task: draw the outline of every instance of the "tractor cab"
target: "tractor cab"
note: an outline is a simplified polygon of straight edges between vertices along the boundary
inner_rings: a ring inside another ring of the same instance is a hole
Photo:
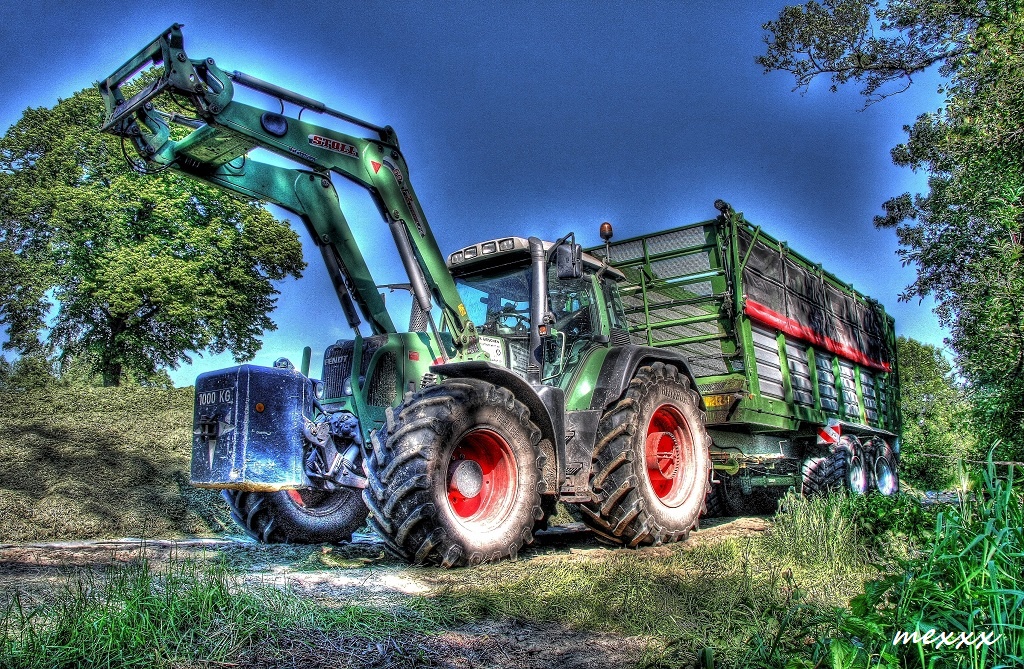
[[[530,333],[533,314],[542,313],[541,331],[545,340],[541,381],[549,385],[561,385],[582,362],[591,350],[612,343],[629,343],[626,321],[616,285],[625,275],[588,254],[581,254],[582,269],[573,278],[560,278],[556,264],[552,261],[547,268],[546,305],[535,311],[532,304],[534,268],[528,239],[518,237],[507,237],[479,243],[451,253],[447,263],[470,319],[476,324],[480,347],[488,353],[492,362],[508,368],[521,377],[527,378],[530,358]],[[555,245],[550,242],[541,242],[546,253]]]

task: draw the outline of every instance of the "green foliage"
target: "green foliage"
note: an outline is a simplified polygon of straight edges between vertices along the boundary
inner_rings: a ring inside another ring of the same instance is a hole
[[[972,667],[1017,666],[1024,661],[1024,588],[1021,581],[1021,558],[1024,553],[1024,501],[1014,489],[1012,470],[1006,479],[997,478],[995,466],[990,464],[984,474],[984,486],[975,496],[962,498],[960,505],[943,510],[937,517],[934,541],[923,554],[903,562],[901,573],[884,577],[866,584],[864,593],[852,601],[850,624],[876,626],[880,633],[861,640],[886,662],[883,666]],[[989,632],[998,639],[994,645],[977,648],[929,647],[921,644],[891,645],[896,632],[930,629],[949,632]]]
[[[427,601],[415,600],[410,608],[393,609],[354,604],[325,609],[270,585],[244,584],[239,576],[222,567],[191,560],[173,559],[161,570],[141,558],[127,565],[111,567],[105,574],[89,573],[70,581],[53,605],[29,607],[17,593],[0,616],[0,665],[14,669],[96,667],[190,666],[222,663],[227,659],[236,659],[254,647],[270,657],[304,634],[356,635],[370,639],[383,639],[397,632],[432,632],[446,615]]]
[[[842,513],[851,519],[856,526],[859,543],[876,559],[906,558],[930,543],[934,537],[935,514],[931,509],[924,507],[917,498],[901,494],[886,496],[875,494],[862,495],[845,495],[842,504]]]
[[[1024,596],[1020,568],[1024,547],[1024,498],[1014,490],[1013,471],[1005,478],[997,477],[995,465],[989,464],[975,495],[962,497],[959,505],[940,510],[934,517],[933,532],[922,532],[916,524],[930,516],[926,511],[911,512],[913,500],[872,496],[856,498],[857,505],[847,507],[858,519],[858,524],[889,543],[908,533],[914,547],[905,558],[896,560],[896,569],[866,582],[861,593],[851,600],[849,607],[831,608],[811,605],[796,598],[784,608],[770,612],[780,623],[775,635],[757,634],[751,641],[751,651],[742,666],[804,668],[828,666],[855,669],[900,669],[908,667],[939,669],[1019,666],[1024,660]],[[939,646],[922,642],[894,643],[897,633],[914,631],[952,634],[953,644]],[[988,633],[995,643],[956,646],[956,635],[962,632],[976,639],[979,633]],[[910,513],[911,519],[892,518]]]
[[[938,348],[902,336],[897,339],[898,366],[903,424],[901,447],[901,476],[918,487],[941,490],[952,487],[959,479],[956,458],[972,459],[981,457],[970,421],[971,406],[954,378],[952,367]],[[951,459],[926,457],[922,454],[946,456]]]
[[[55,382],[53,366],[50,360],[40,351],[17,358],[13,363],[1,358],[0,367],[0,391],[17,392],[22,392],[47,388]]]
[[[6,325],[11,339],[5,346],[28,352],[39,348],[51,294],[59,306],[49,339],[63,354],[88,359],[107,385],[118,385],[126,372],[150,379],[158,369],[191,361],[191,353],[231,351],[239,361],[251,358],[260,347],[259,335],[275,326],[269,315],[276,303],[273,282],[302,274],[301,244],[295,232],[255,204],[231,197],[212,187],[169,172],[153,176],[141,176],[128,167],[118,138],[98,133],[103,106],[96,90],[87,88],[49,108],[28,109],[0,140],[0,269],[0,325]]]
[[[1021,240],[1024,229],[1024,71],[1024,13],[1018,2],[919,0],[830,0],[785,8],[777,21],[766,24],[768,49],[759,61],[766,69],[792,72],[798,87],[806,88],[816,76],[830,77],[834,86],[858,80],[869,103],[908,86],[913,75],[935,65],[946,79],[944,108],[920,115],[913,126],[906,126],[908,140],[891,151],[895,164],[927,172],[929,191],[924,195],[903,194],[884,203],[885,215],[875,218],[877,226],[895,228],[903,261],[917,265],[919,273],[902,298],[935,296],[939,321],[950,329],[949,343],[969,384],[985,442],[1000,442],[998,455],[1004,459],[1024,459],[1024,408],[1019,399],[1024,388],[1024,266],[1021,262]]]

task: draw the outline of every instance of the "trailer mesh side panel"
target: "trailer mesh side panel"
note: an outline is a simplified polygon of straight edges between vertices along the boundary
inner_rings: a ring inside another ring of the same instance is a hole
[[[892,322],[880,305],[749,223],[721,218],[641,237],[587,250],[594,256],[608,258],[627,278],[619,285],[632,342],[670,349],[686,357],[703,396],[735,394],[732,404],[720,397],[709,403],[708,423],[756,424],[761,430],[800,430],[835,419],[858,425],[899,432],[898,380],[891,366],[895,359],[895,338]]]
[[[723,345],[732,341],[721,316],[723,303],[728,297],[719,250],[710,224],[701,224],[610,245],[610,261],[627,276],[620,289],[632,340],[637,343],[673,349],[687,357],[694,376],[724,375],[731,372]],[[606,254],[603,246],[587,251],[601,259]]]
[[[854,367],[846,361],[840,359],[839,363],[841,378],[844,413],[847,418],[860,422],[861,416],[859,401],[857,396],[855,372]]]
[[[808,361],[807,346],[798,341],[786,340],[786,353],[794,401],[798,404],[806,406],[814,406],[814,401],[813,389]]]
[[[875,387],[874,376],[865,370],[861,370],[861,387],[865,411],[868,421],[873,425],[877,425],[879,421],[878,405]]]
[[[838,393],[836,387],[836,381],[832,366],[832,356],[816,352],[815,357],[816,371],[818,379],[818,384],[820,400],[822,408],[830,412],[838,412],[839,408]]]

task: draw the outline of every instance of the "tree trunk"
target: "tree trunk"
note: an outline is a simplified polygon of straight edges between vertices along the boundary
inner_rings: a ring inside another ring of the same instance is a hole
[[[119,363],[110,363],[104,365],[101,372],[102,373],[103,385],[105,387],[119,387],[121,382],[122,374],[122,365]]]

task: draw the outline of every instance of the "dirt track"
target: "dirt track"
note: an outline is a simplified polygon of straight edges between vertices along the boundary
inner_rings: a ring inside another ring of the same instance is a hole
[[[328,606],[349,602],[395,604],[412,595],[429,595],[432,590],[431,576],[436,570],[412,567],[388,557],[373,535],[357,535],[352,543],[333,547],[267,546],[238,538],[167,541],[131,539],[0,545],[0,607],[19,591],[24,604],[42,603],[54,597],[70,579],[85,572],[100,573],[105,566],[145,558],[157,566],[170,558],[223,559],[243,573],[246,580],[281,587]],[[379,644],[360,639],[321,638],[296,640],[287,662],[267,660],[256,650],[243,661],[243,666],[344,666],[399,667],[407,666],[528,668],[557,666],[593,669],[634,665],[650,644],[650,639],[567,629],[558,625],[507,620],[489,620],[457,626],[435,635],[404,635]],[[552,553],[585,555],[608,550],[577,524],[538,534],[537,540],[519,559],[528,560]],[[756,534],[768,528],[767,519],[750,518],[703,520],[704,528],[689,539],[693,544]]]

